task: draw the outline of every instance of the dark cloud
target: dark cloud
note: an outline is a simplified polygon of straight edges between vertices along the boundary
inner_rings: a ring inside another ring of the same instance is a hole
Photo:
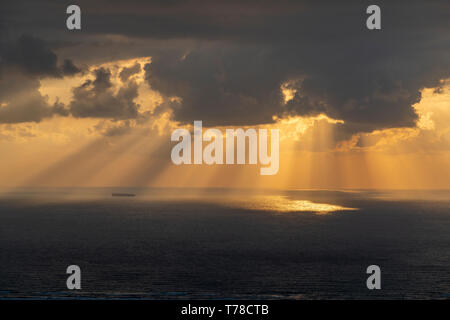
[[[137,63],[136,64],[128,68],[128,67],[123,68],[120,73],[119,76],[122,82],[126,82],[129,78],[130,77],[135,74],[140,72],[141,68],[141,64]]]
[[[339,128],[340,136],[345,137],[355,132],[366,132],[376,129],[414,125],[417,118],[412,105],[420,100],[420,89],[439,86],[439,80],[450,76],[450,22],[448,1],[377,1],[382,11],[382,30],[370,31],[365,28],[367,1],[199,1],[79,1],[83,16],[81,33],[69,33],[61,22],[64,5],[42,0],[39,8],[30,1],[17,1],[15,10],[8,10],[8,25],[15,25],[16,30],[36,29],[41,35],[60,40],[76,39],[79,44],[77,48],[86,56],[90,53],[100,60],[102,53],[111,58],[112,38],[106,35],[117,34],[149,44],[138,47],[127,45],[120,46],[121,55],[152,56],[152,63],[145,67],[149,84],[167,98],[175,96],[182,98],[181,105],[173,104],[175,119],[185,123],[203,119],[206,125],[239,125],[271,122],[274,115],[312,115],[323,113],[346,122]],[[72,110],[80,116],[132,117],[136,109],[129,100],[112,95],[107,88],[100,94],[95,92],[95,85],[91,83],[77,90],[79,104]],[[292,100],[284,105],[280,86],[288,81],[297,92]],[[49,71],[53,65],[51,56],[43,52],[39,55]],[[20,9],[19,2],[38,10],[32,14]],[[95,46],[90,39],[103,36],[109,40]],[[126,89],[128,96],[133,96],[133,84]],[[30,70],[42,69],[31,63]]]
[[[17,40],[7,42],[3,47],[0,53],[2,58],[2,64],[15,67],[32,76],[38,76],[43,77],[47,76],[56,77],[60,77],[68,75],[73,75],[81,71],[78,67],[75,66],[71,60],[66,59],[60,67],[58,64],[58,60],[57,56],[48,46],[46,42],[41,39],[26,34],[21,36]]]
[[[155,54],[150,65],[146,67],[148,81],[152,87],[167,96],[179,96],[182,100],[182,106],[174,111],[176,119],[186,123],[200,118],[210,125],[267,123],[272,121],[272,115],[315,115],[324,113],[331,117],[344,120],[345,124],[340,130],[343,137],[355,132],[394,127],[414,126],[417,116],[411,105],[420,101],[420,90],[425,87],[439,86],[439,80],[450,76],[450,51],[448,21],[441,12],[449,5],[439,2],[431,4],[414,2],[394,4],[382,2],[382,31],[370,31],[365,28],[365,9],[367,5],[361,2],[339,3],[325,5],[302,2],[299,9],[293,4],[279,3],[279,11],[271,13],[264,4],[254,6],[261,11],[261,15],[244,14],[245,23],[237,13],[217,14],[220,20],[227,15],[234,23],[229,25],[226,32],[216,34],[223,41],[205,42],[184,50],[171,50]],[[293,99],[285,105],[282,100],[280,85],[291,81],[291,88],[297,91]],[[206,13],[204,19],[198,22],[211,23]],[[240,28],[241,35],[234,34],[234,30]]]
[[[66,75],[71,76],[69,75],[74,75],[81,72],[82,70],[73,64],[73,62],[69,59],[65,59],[63,64],[61,68],[63,74]]]
[[[38,94],[32,94],[26,98],[16,102],[12,102],[5,106],[0,108],[0,124],[9,123],[34,122],[40,122],[42,119],[51,117],[56,114],[61,115],[67,115],[67,112],[62,108],[60,104],[56,103],[52,106],[49,106],[47,100]]]
[[[133,101],[138,95],[138,87],[135,82],[130,81],[119,89],[116,94],[110,79],[111,74],[110,69],[100,68],[93,71],[95,79],[86,81],[81,85],[73,89],[73,99],[69,105],[70,112],[75,117],[111,118],[112,119],[125,119],[136,118],[138,114],[139,105]]]
[[[59,77],[76,74],[81,71],[70,60],[66,59],[61,67],[57,63],[57,55],[47,46],[46,42],[38,38],[27,35],[23,35],[13,41],[9,38],[2,32],[3,37],[0,42],[0,123],[40,122],[42,119],[51,117],[55,115],[68,116],[68,111],[63,104],[58,101],[52,105],[48,102],[47,97],[41,95],[39,91],[40,85],[39,79],[46,77]]]
[[[63,104],[58,101],[51,105],[48,101],[47,97],[41,95],[39,91],[40,84],[38,79],[27,74],[21,70],[14,67],[5,67],[4,65],[0,71],[0,124],[11,123],[34,122],[39,122],[45,118],[51,117],[55,115],[66,116],[68,113]]]
[[[272,52],[260,52],[258,48],[217,47],[213,45],[195,49],[194,51],[187,53],[178,52],[156,56],[151,65],[146,65],[147,78],[151,87],[168,96],[177,96],[182,98],[182,106],[174,110],[176,119],[186,122],[190,122],[195,119],[204,120],[208,125],[225,124],[232,124],[239,125],[271,122],[277,107],[281,105],[282,97],[279,87],[281,79],[280,69],[265,63],[271,60]]]

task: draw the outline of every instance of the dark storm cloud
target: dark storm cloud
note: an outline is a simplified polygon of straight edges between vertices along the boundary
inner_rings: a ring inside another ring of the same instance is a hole
[[[71,60],[67,59],[64,61],[62,65],[58,65],[58,59],[56,54],[50,49],[45,41],[40,39],[26,34],[20,36],[17,40],[8,42],[3,45],[0,53],[2,60],[2,64],[15,67],[32,76],[38,76],[42,77],[46,76],[57,77],[61,77],[67,75],[73,75],[81,71],[78,67],[75,66]]]
[[[55,115],[67,116],[68,112],[60,102],[49,104],[47,97],[41,95],[39,91],[40,85],[39,79],[46,77],[60,77],[68,75],[73,75],[81,71],[80,69],[75,66],[71,60],[66,59],[61,67],[57,63],[57,55],[47,46],[46,42],[38,38],[27,35],[23,35],[15,40],[11,40],[5,36],[0,41],[0,123],[40,122],[42,119],[51,117]],[[5,35],[3,31],[1,35]]]
[[[273,58],[271,52],[260,52],[259,48],[225,47],[212,45],[198,48],[191,52],[182,54],[178,52],[156,56],[151,65],[146,65],[147,79],[152,87],[167,96],[178,96],[183,99],[181,108],[175,108],[175,115],[178,120],[189,122],[195,119],[201,119],[209,125],[224,124],[231,124],[240,125],[271,122],[273,113],[281,103],[282,97],[279,88],[282,70],[275,67],[277,61],[270,65],[265,64]]]
[[[57,57],[51,50],[47,48],[45,42],[40,39],[25,35],[15,40],[3,37],[0,41],[0,124],[10,123],[37,122],[55,115],[67,116],[67,111],[62,103],[57,102],[52,105],[48,101],[47,97],[41,95],[39,91],[40,85],[39,78],[51,76],[54,77],[60,77],[66,73],[57,66]],[[76,68],[73,63],[69,62],[72,67]]]
[[[126,82],[129,78],[131,76],[135,74],[140,72],[141,68],[140,64],[138,63],[137,63],[131,67],[126,67],[122,69],[119,75],[119,76],[122,81],[122,82]]]
[[[74,63],[69,59],[65,59],[63,64],[61,68],[63,74],[68,76],[77,74],[77,73],[81,72],[81,69],[74,65]]]
[[[27,35],[23,35],[14,41],[2,39],[0,50],[0,124],[5,123],[39,122],[44,119],[55,115],[62,116],[67,116],[71,114],[75,117],[93,117],[119,119],[136,118],[139,106],[133,102],[138,93],[136,84],[130,81],[116,93],[113,90],[109,70],[101,68],[94,71],[95,79],[86,81],[83,85],[74,89],[73,101],[66,107],[58,101],[52,105],[48,103],[48,98],[39,92],[40,80],[45,77],[60,77],[74,75],[82,71],[69,59],[64,59],[62,64],[58,65],[58,57],[48,46],[46,42],[39,38]],[[124,72],[132,74],[134,69]]]
[[[10,9],[9,24],[16,24],[17,30],[37,29],[43,35],[68,41],[76,38],[79,42],[85,37],[87,52],[99,54],[89,42],[89,37],[110,34],[118,34],[149,42],[148,47],[139,52],[132,46],[122,46],[121,51],[143,56],[152,56],[152,63],[146,67],[147,78],[151,86],[165,97],[179,96],[183,103],[174,109],[175,119],[186,123],[196,119],[204,120],[205,125],[239,125],[271,122],[274,115],[312,115],[323,113],[346,122],[341,130],[343,138],[351,133],[391,127],[413,126],[417,118],[412,105],[420,100],[420,90],[425,87],[437,87],[440,79],[450,77],[449,1],[377,1],[382,10],[382,30],[370,31],[365,28],[367,1],[120,1],[81,1],[77,1],[82,9],[82,32],[69,34],[61,22],[61,12],[65,12],[65,4],[40,1],[41,10],[33,1],[18,2],[32,7],[42,14]],[[284,105],[280,86],[287,81],[297,92],[293,100]],[[154,40],[168,40],[158,47],[151,45]],[[104,116],[107,112],[96,112],[96,116]]]
[[[54,115],[62,115],[67,116],[67,112],[59,103],[55,103],[53,106],[49,106],[47,100],[40,95],[35,93],[34,93],[25,99],[19,102],[13,102],[4,107],[0,107],[0,124],[9,123],[34,122],[40,122],[42,119],[51,117]]]
[[[69,105],[70,112],[75,117],[111,118],[114,119],[125,119],[136,118],[138,114],[139,105],[133,101],[138,95],[138,87],[135,82],[129,81],[125,86],[121,87],[117,93],[114,92],[110,77],[111,77],[110,69],[100,68],[93,71],[95,79],[86,81],[81,85],[73,89],[73,99]]]
[[[43,119],[58,115],[64,116],[68,115],[67,111],[61,103],[57,102],[52,105],[50,105],[46,97],[42,96],[39,91],[40,84],[38,80],[13,68],[2,68],[0,75],[0,103],[4,105],[0,107],[0,124],[10,123],[33,122],[39,122]]]
[[[244,12],[244,22],[238,12],[221,14],[216,12],[219,22],[227,17],[235,23],[215,35],[227,41],[204,42],[194,47],[179,51],[173,50],[155,54],[151,64],[146,67],[148,81],[152,87],[167,96],[178,96],[183,99],[182,106],[174,111],[176,119],[185,122],[200,118],[210,125],[233,124],[249,124],[272,122],[272,115],[316,115],[322,113],[337,119],[345,120],[345,126],[338,128],[344,138],[351,133],[391,127],[414,126],[417,116],[411,105],[420,101],[420,90],[425,87],[439,86],[439,80],[450,76],[449,16],[444,14],[449,5],[437,2],[431,4],[412,2],[391,5],[387,3],[381,4],[383,27],[382,31],[370,31],[365,28],[365,4],[354,2],[350,4],[338,3],[327,6],[305,2],[294,11],[288,12],[289,6],[281,4],[278,12],[273,13],[258,6],[261,15]],[[291,81],[291,88],[298,90],[293,99],[284,106],[281,95],[280,84]],[[205,30],[216,30],[207,27],[212,21],[211,16],[206,15],[204,20],[198,19],[198,24],[204,23]],[[199,32],[199,38],[206,35]],[[238,28],[241,34],[234,33]]]

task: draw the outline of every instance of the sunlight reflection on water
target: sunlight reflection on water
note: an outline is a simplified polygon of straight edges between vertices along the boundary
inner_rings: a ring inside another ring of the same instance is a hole
[[[338,211],[359,210],[356,208],[350,208],[337,205],[322,203],[315,203],[308,200],[294,200],[290,199],[285,196],[264,196],[262,197],[255,197],[248,200],[236,200],[229,206],[236,206],[242,208],[253,210],[284,212],[313,212],[314,214],[323,215]]]

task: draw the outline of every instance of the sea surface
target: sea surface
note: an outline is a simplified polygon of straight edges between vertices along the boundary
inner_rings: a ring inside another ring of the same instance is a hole
[[[0,299],[248,299],[450,299],[450,191],[290,190],[257,190],[122,188],[23,188],[10,190],[0,190]],[[66,288],[66,267],[77,264],[81,269],[81,290],[71,291]],[[381,290],[368,290],[366,285],[368,265],[378,265],[381,269]],[[116,193],[134,193],[136,197],[112,197]]]

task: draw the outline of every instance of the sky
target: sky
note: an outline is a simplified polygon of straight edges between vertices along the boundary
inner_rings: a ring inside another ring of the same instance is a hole
[[[367,30],[365,9],[373,2],[361,1],[150,1],[76,1],[81,9],[81,30],[66,30],[66,8],[71,2],[43,0],[37,1],[5,0],[0,6],[0,186],[139,186],[358,189],[449,189],[450,184],[450,4],[446,1],[378,1],[381,11],[382,30]],[[280,130],[280,170],[275,176],[260,176],[258,166],[240,165],[216,165],[176,166],[170,162],[171,132],[180,127],[191,129],[194,120],[202,120],[205,127],[230,128],[276,128]]]

